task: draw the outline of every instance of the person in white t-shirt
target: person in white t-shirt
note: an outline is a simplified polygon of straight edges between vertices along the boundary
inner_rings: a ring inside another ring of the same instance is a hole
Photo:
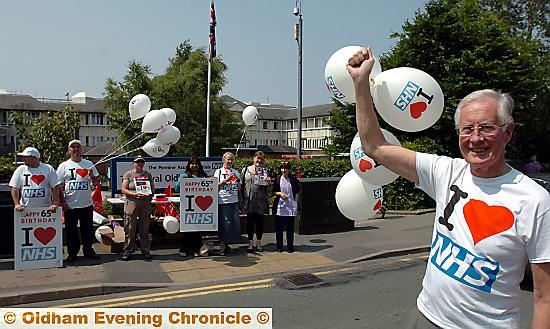
[[[58,190],[60,181],[55,171],[51,165],[40,162],[40,153],[35,147],[27,147],[24,151],[18,154],[22,159],[24,163],[15,170],[9,183],[15,210],[21,211],[26,207],[47,207],[50,211],[55,212],[58,204]]]
[[[229,243],[239,241],[241,237],[239,210],[239,192],[241,188],[241,178],[239,172],[233,168],[234,155],[231,152],[227,152],[222,155],[223,166],[215,171],[214,175],[218,180],[218,232],[220,243],[220,255],[224,256],[226,252],[230,250]]]
[[[78,229],[78,223],[80,220],[80,235],[82,238],[83,251],[84,257],[97,260],[101,257],[96,254],[93,248],[94,239],[93,222],[93,214],[92,185],[99,183],[98,177],[99,173],[92,162],[82,158],[82,143],[78,140],[71,140],[68,145],[68,152],[71,158],[60,164],[57,170],[57,174],[62,182],[62,190],[60,194],[60,198],[65,216],[65,226],[68,256],[66,261],[69,263],[76,261],[78,253],[80,249],[80,241]]]
[[[550,194],[527,176],[507,165],[504,156],[506,144],[511,140],[514,129],[512,97],[490,89],[472,92],[459,103],[455,115],[455,123],[463,158],[458,159],[415,152],[387,142],[382,133],[373,107],[369,78],[374,62],[371,48],[363,48],[349,59],[347,68],[354,82],[356,101],[356,118],[358,130],[364,152],[380,164],[415,183],[436,201],[436,209],[431,250],[421,292],[417,300],[417,307],[412,312],[408,328],[519,328],[519,286],[527,261],[531,262],[534,285],[534,309],[532,328],[550,328],[550,213]],[[420,94],[414,97],[425,97]]]

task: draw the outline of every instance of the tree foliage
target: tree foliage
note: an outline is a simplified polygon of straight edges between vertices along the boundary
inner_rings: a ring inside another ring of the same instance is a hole
[[[541,117],[545,110],[537,105],[548,95],[548,76],[544,69],[543,56],[544,47],[540,40],[527,39],[516,33],[507,22],[494,12],[485,9],[475,0],[440,0],[428,2],[425,7],[425,11],[416,13],[414,22],[406,22],[403,26],[403,32],[392,35],[399,39],[394,50],[382,59],[382,65],[384,69],[403,66],[415,67],[428,73],[438,81],[445,95],[445,107],[442,117],[432,128],[409,137],[426,136],[437,141],[442,145],[447,145],[445,154],[457,156],[457,137],[452,133],[454,124],[454,110],[462,97],[475,90],[489,88],[500,90],[510,93],[515,101],[515,117],[517,124],[517,137],[510,145],[508,156],[519,157],[524,155],[527,140],[536,140],[535,136],[548,136],[550,123],[548,116]],[[537,131],[535,127],[541,127],[543,123],[547,128]]]
[[[169,59],[168,67],[162,75],[152,76],[150,67],[134,61],[129,62],[128,72],[124,77],[124,81],[120,82],[109,79],[106,84],[105,107],[109,110],[108,117],[111,128],[120,130],[120,144],[140,134],[141,128],[141,120],[130,121],[128,113],[128,102],[135,95],[140,93],[148,95],[154,109],[167,107],[171,108],[176,112],[177,118],[174,125],[181,131],[181,138],[170,150],[170,155],[204,155],[206,139],[206,103],[208,71],[208,58],[203,49],[193,49],[187,40],[178,46],[174,57]],[[213,60],[211,65],[210,114],[210,154],[221,154],[221,147],[231,147],[239,141],[239,131],[242,127],[242,123],[236,122],[217,96],[226,82],[224,74],[227,67],[218,57]],[[155,136],[143,135],[127,146],[126,151],[142,146],[147,140]]]
[[[50,111],[33,119],[28,112],[10,112],[10,119],[14,124],[21,147],[20,149],[31,146],[37,148],[41,153],[41,161],[56,167],[63,161],[67,159],[67,144],[75,135],[75,127],[79,127],[80,123],[79,115],[71,106],[67,105],[56,111]]]

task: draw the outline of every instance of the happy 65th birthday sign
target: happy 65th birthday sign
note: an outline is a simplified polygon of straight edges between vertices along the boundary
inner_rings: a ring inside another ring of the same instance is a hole
[[[15,270],[21,270],[45,268],[59,267],[63,267],[62,252],[62,230],[61,207],[58,207],[56,212],[51,212],[47,207],[27,207],[22,211],[14,211],[15,224],[14,226],[15,248]]]
[[[190,178],[188,179],[183,179],[180,188],[180,231],[184,232],[203,231],[218,231],[218,191],[217,180],[214,178]]]

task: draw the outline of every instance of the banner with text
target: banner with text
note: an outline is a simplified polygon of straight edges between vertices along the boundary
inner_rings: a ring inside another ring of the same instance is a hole
[[[218,192],[217,179],[213,178],[185,178],[180,185],[180,231],[184,232],[205,231],[218,231]]]
[[[15,247],[15,270],[21,270],[45,268],[62,267],[63,263],[61,207],[58,207],[56,212],[51,212],[47,207],[27,207],[22,211],[14,211],[14,215],[15,223],[14,227]]]
[[[189,157],[162,157],[164,158],[144,157],[145,162],[144,169],[152,174],[154,183],[157,193],[161,193],[169,185],[174,189],[179,177],[185,170]],[[125,172],[133,169],[133,158],[116,158],[111,161],[110,175],[111,185],[111,193],[113,197],[121,192],[122,179]],[[210,176],[214,175],[215,170],[222,167],[223,163],[220,157],[199,157],[206,173]]]

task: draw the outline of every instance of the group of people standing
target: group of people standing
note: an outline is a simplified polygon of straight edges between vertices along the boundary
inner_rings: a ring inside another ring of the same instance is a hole
[[[59,205],[63,207],[65,224],[67,251],[68,255],[67,262],[72,263],[76,261],[82,239],[84,257],[96,260],[100,258],[93,249],[94,238],[93,223],[93,202],[91,194],[91,188],[99,182],[99,173],[91,161],[82,158],[82,145],[80,141],[75,139],[68,142],[68,149],[69,159],[61,163],[55,171],[51,165],[40,162],[40,153],[35,147],[28,147],[22,152],[18,154],[24,163],[15,170],[9,183],[15,211],[23,211],[25,207],[47,207],[54,213]],[[80,235],[78,227],[80,225]]]
[[[240,172],[233,168],[235,157],[230,151],[222,155],[223,165],[212,175],[218,180],[218,236],[220,243],[220,256],[233,251],[229,244],[241,241],[240,213],[245,213],[247,218],[246,232],[248,237],[248,252],[263,252],[262,238],[264,231],[264,217],[269,211],[269,198],[272,192],[276,198],[272,206],[272,213],[275,217],[276,238],[277,252],[283,252],[283,231],[287,232],[287,252],[294,252],[293,236],[294,232],[294,220],[297,213],[297,195],[300,191],[300,184],[296,177],[290,173],[291,165],[288,161],[281,162],[279,175],[273,181],[264,165],[265,155],[260,151],[254,154],[252,164],[243,168]],[[16,211],[21,211],[26,207],[47,207],[54,213],[60,204],[64,211],[68,258],[68,264],[76,261],[82,238],[83,256],[92,259],[99,259],[92,246],[94,242],[92,186],[97,185],[99,173],[92,162],[82,158],[82,143],[78,140],[71,140],[68,145],[69,159],[59,165],[57,172],[51,165],[40,162],[40,152],[35,148],[29,147],[19,154],[25,164],[16,169],[9,184]],[[153,209],[152,202],[155,186],[152,174],[145,170],[145,159],[138,155],[133,160],[133,168],[123,175],[121,191],[125,195],[124,212],[124,222],[125,240],[121,259],[126,261],[131,259],[137,245],[145,259],[151,259],[149,227],[150,219]],[[181,232],[179,255],[184,258],[191,255],[199,257],[204,232]],[[199,159],[193,155],[189,160],[175,187],[178,192],[183,180],[189,178],[203,178],[208,177]],[[27,193],[23,190],[40,188],[42,193]],[[34,177],[45,177],[38,180]]]

